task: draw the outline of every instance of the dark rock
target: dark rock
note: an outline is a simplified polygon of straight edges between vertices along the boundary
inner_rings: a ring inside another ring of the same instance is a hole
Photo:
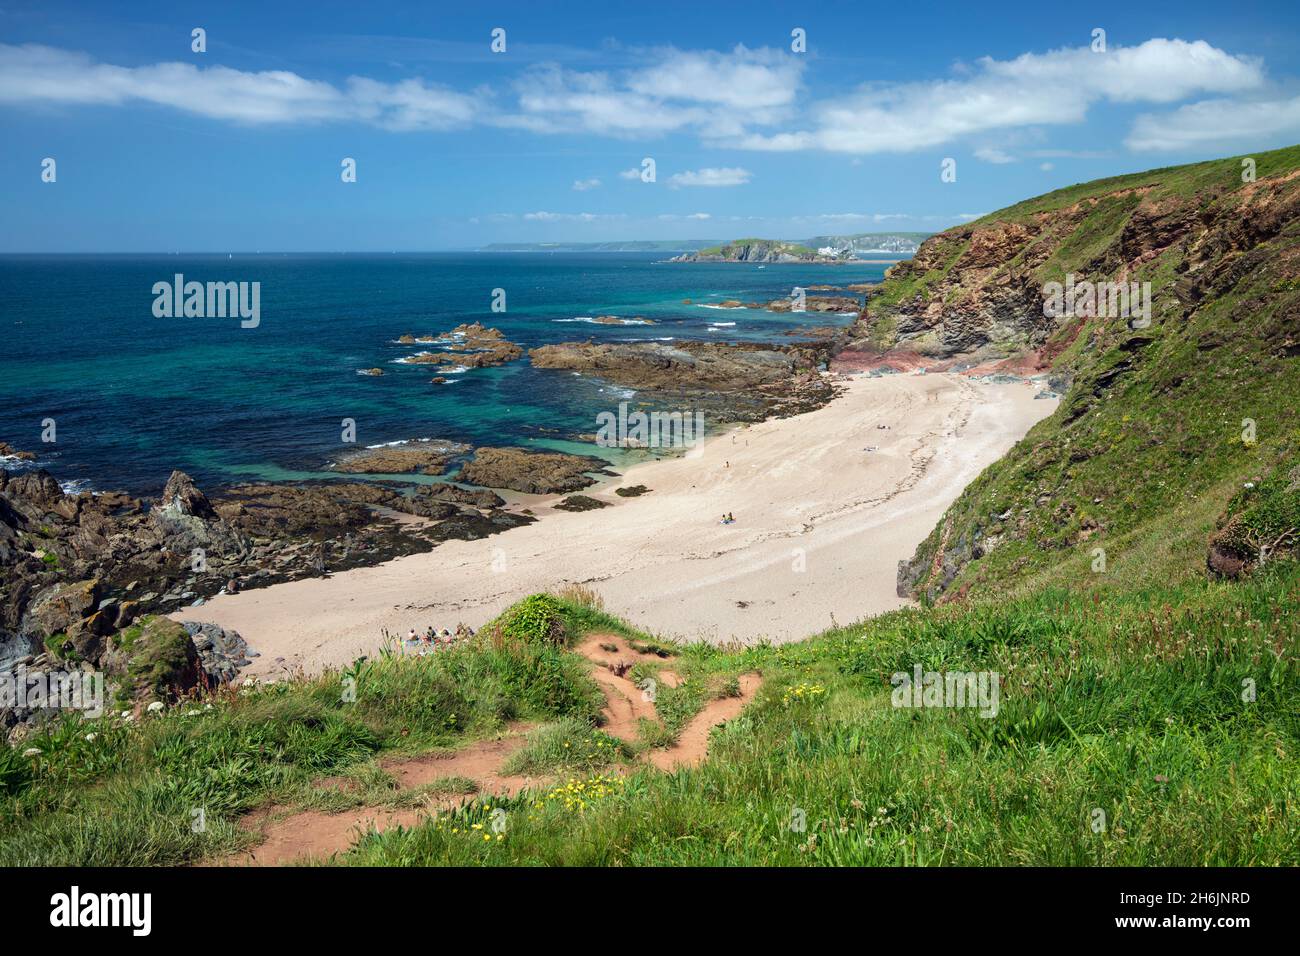
[[[470,447],[459,443],[433,440],[419,440],[400,445],[361,449],[341,458],[330,466],[332,470],[346,473],[395,474],[414,472],[429,475],[442,475],[454,459],[470,451]]]
[[[553,506],[558,510],[573,512],[581,512],[605,508],[611,506],[608,502],[582,495],[573,495],[563,499]]]
[[[506,488],[530,494],[548,494],[570,492],[593,485],[596,481],[584,473],[604,470],[607,463],[598,458],[550,452],[540,452],[517,448],[477,448],[474,459],[462,468],[460,479],[465,482],[493,488]]]
[[[248,665],[249,650],[246,642],[238,633],[207,622],[182,622],[182,626],[190,636],[210,685],[214,686],[233,682],[240,667]]]
[[[194,484],[189,476],[178,470],[174,470],[165,486],[160,503],[159,509],[164,516],[172,519],[189,516],[207,520],[214,520],[219,517],[207,498]]]

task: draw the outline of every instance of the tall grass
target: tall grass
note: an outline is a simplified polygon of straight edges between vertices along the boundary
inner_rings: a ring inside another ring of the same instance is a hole
[[[510,814],[505,839],[479,845],[446,826],[373,834],[344,859],[353,864],[744,865],[1292,865],[1300,863],[1300,777],[1296,613],[1300,574],[1290,565],[1245,585],[1190,584],[1118,596],[1050,592],[999,606],[902,611],[801,644],[726,654],[735,671],[761,663],[766,685],[746,714],[714,733],[707,763],[672,776],[641,770],[614,793],[574,811],[528,794],[497,804]],[[914,710],[891,707],[889,676],[917,663],[929,670],[997,670],[1002,678],[1001,710],[990,720],[971,710]],[[824,694],[790,694],[799,685],[823,688]]]
[[[1,759],[0,864],[139,865],[183,863],[229,852],[247,839],[236,826],[240,813],[269,801],[322,805],[311,781],[339,772],[389,787],[375,755],[462,744],[519,716],[546,721],[507,770],[554,776],[554,784],[507,800],[487,794],[433,824],[365,836],[340,863],[395,865],[535,864],[628,865],[1292,865],[1300,863],[1300,724],[1297,646],[1300,564],[1281,560],[1242,584],[1188,582],[1121,593],[1051,590],[993,604],[903,610],[794,645],[741,648],[678,647],[668,665],[706,694],[725,693],[737,673],[760,669],[765,683],[743,715],[714,731],[706,763],[671,775],[624,764],[630,753],[592,728],[602,700],[584,661],[563,644],[612,620],[604,612],[556,599],[565,643],[523,641],[502,628],[464,647],[425,657],[388,657],[322,676],[181,706],[138,723],[66,721],[33,741],[39,758],[8,750]],[[996,671],[1001,679],[1000,708],[991,719],[969,709],[909,709],[892,706],[890,677],[919,665],[926,671]],[[508,822],[502,831],[484,827],[503,809]],[[356,680],[356,702],[344,700],[348,679]],[[667,703],[659,718],[667,727],[677,704]],[[194,829],[194,810],[203,809],[207,827]],[[456,781],[455,792],[472,793],[473,781]],[[391,792],[395,804],[419,796]]]

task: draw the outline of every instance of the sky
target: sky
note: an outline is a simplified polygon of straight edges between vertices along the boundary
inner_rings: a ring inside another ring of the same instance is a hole
[[[1300,141],[1300,3],[910,3],[634,2],[315,2],[308,4],[0,0],[0,252],[432,251],[506,242],[761,237],[792,239],[859,232],[940,231],[1033,195],[1104,176],[1284,146]],[[345,182],[345,159],[355,162],[355,181]]]

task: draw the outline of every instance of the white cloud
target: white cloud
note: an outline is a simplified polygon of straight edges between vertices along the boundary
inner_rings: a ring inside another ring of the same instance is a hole
[[[1028,157],[1051,158],[1071,151],[1023,150],[1017,137],[1041,134],[1041,128],[1082,122],[1096,104],[1173,104],[1191,97],[1261,96],[1264,77],[1260,62],[1196,41],[1160,38],[1098,54],[1084,47],[1023,54],[1008,60],[980,59],[945,78],[899,83],[872,83],[837,98],[800,102],[806,58],[773,48],[687,51],[670,47],[627,51],[628,70],[569,70],[553,63],[527,68],[510,87],[457,89],[412,78],[389,82],[356,75],[339,82],[316,81],[287,70],[251,71],[173,61],[132,67],[103,63],[86,54],[39,45],[0,45],[0,103],[26,105],[48,103],[117,106],[149,104],[242,124],[361,123],[396,131],[442,130],[484,125],[547,133],[639,138],[691,133],[706,145],[769,151],[824,150],[862,155],[920,150],[980,135],[1002,146],[977,149],[976,155],[991,163],[1014,161],[1009,148]],[[1144,114],[1135,121],[1125,144],[1132,150],[1169,150],[1300,134],[1300,98],[1268,100],[1205,99],[1164,114]],[[737,185],[749,179],[723,175],[744,170],[703,170],[671,177],[670,186]],[[640,179],[639,168],[618,172],[619,178]],[[575,181],[574,189],[594,188],[595,179]],[[1077,151],[1077,157],[1097,158],[1107,153]]]
[[[591,222],[626,218],[623,214],[562,213],[547,211],[536,211],[523,214],[522,218],[527,221],[546,222]]]
[[[1039,165],[1040,170],[1045,171],[1050,171],[1055,168],[1053,163],[1049,162],[1045,162]]]
[[[1134,151],[1165,151],[1202,148],[1227,143],[1244,143],[1254,146],[1280,138],[1292,141],[1300,134],[1300,97],[1279,100],[1243,102],[1226,99],[1209,100],[1187,105],[1166,114],[1144,114],[1137,117],[1124,144]]]
[[[748,170],[738,167],[706,167],[698,170],[676,173],[669,177],[668,182],[670,188],[689,187],[726,187],[742,185],[750,182],[751,174]]]
[[[587,191],[592,189],[599,188],[602,184],[600,178],[591,178],[587,179],[574,181],[572,189],[576,191]]]
[[[618,174],[620,178],[630,180],[640,180],[642,172],[640,168],[630,168],[632,169],[623,170]]]
[[[729,52],[660,49],[649,52],[650,65],[618,73],[568,70],[551,63],[531,70],[514,84],[518,99],[518,112],[498,118],[498,123],[542,133],[586,132],[623,137],[653,136],[689,129],[712,135],[738,135],[749,125],[769,125],[788,118],[801,84],[803,59],[768,48],[750,50],[742,45]]]
[[[750,51],[742,45],[730,52],[665,50],[659,63],[630,75],[627,85],[632,91],[661,100],[713,103],[735,110],[748,111],[782,108],[793,103],[799,87],[803,60],[767,48]]]
[[[38,101],[107,105],[141,102],[171,107],[217,119],[254,124],[354,120],[397,130],[443,129],[472,123],[478,109],[478,97],[411,79],[389,84],[362,77],[350,77],[343,87],[306,79],[290,71],[245,72],[221,66],[203,68],[179,61],[136,67],[121,67],[97,62],[84,54],[36,45],[15,46],[0,44],[0,102],[27,103]]]
[[[978,158],[987,162],[995,164],[1005,164],[1012,163],[1016,161],[1014,157],[1000,149],[989,147],[982,147],[974,150],[974,155]]]
[[[1263,81],[1262,69],[1254,59],[1233,56],[1202,41],[1151,39],[1135,47],[1119,47],[1100,55],[1087,48],[1063,49],[1041,54],[1027,53],[1007,62],[984,57],[961,78],[894,84],[868,84],[850,96],[814,105],[810,112],[815,120],[809,129],[765,135],[752,132],[738,140],[743,148],[780,151],[815,149],[861,153],[904,152],[930,147],[991,130],[1082,122],[1095,102],[1171,102],[1199,92],[1237,92],[1258,87]]]
[[[674,214],[660,214],[657,218],[663,221],[694,220],[699,221],[708,220],[712,218],[711,214],[700,212],[684,215]]]

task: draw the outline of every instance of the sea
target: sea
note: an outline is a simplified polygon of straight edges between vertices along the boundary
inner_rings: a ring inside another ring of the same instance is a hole
[[[0,440],[39,456],[33,466],[5,460],[5,468],[44,467],[68,490],[119,490],[156,496],[173,469],[183,469],[206,491],[241,482],[338,478],[326,464],[349,449],[431,438],[475,445],[510,445],[601,455],[617,466],[619,452],[577,440],[597,430],[596,415],[635,398],[635,392],[563,370],[534,369],[525,358],[499,367],[476,369],[406,364],[401,360],[433,346],[399,344],[402,334],[437,335],[469,321],[495,327],[524,348],[571,340],[789,342],[791,330],[847,324],[851,316],[717,308],[726,299],[763,302],[789,295],[795,287],[880,281],[889,263],[809,264],[667,263],[663,253],[464,253],[413,254],[0,255]],[[173,282],[178,273],[187,281],[259,283],[259,317],[255,328],[235,317],[158,317],[154,285]],[[653,324],[602,325],[591,320],[603,315],[653,320]],[[354,436],[345,435],[345,419],[354,423]],[[378,366],[383,376],[360,374]]]

